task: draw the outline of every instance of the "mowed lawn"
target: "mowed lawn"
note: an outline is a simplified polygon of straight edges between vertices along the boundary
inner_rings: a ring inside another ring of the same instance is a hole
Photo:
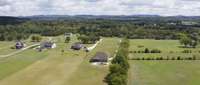
[[[199,82],[200,76],[200,61],[130,61],[131,69],[130,67],[129,74],[129,84],[127,85],[200,85],[200,80]]]
[[[0,57],[2,55],[6,55],[19,50],[16,49],[11,49],[11,47],[15,47],[16,42],[14,41],[0,41]],[[24,40],[21,42],[25,42],[26,46],[32,45],[36,43],[30,41],[32,40],[28,39],[26,39],[28,40]]]
[[[113,54],[114,56],[116,50],[117,50],[119,44],[119,40],[121,39],[115,38],[104,38],[102,42],[100,43],[99,44],[94,50],[89,53],[88,54],[85,58],[84,56],[84,61],[81,63],[76,71],[72,73],[70,78],[66,83],[65,85],[107,85],[104,81],[103,82],[104,78],[108,73],[109,72],[108,65],[104,66],[97,66],[93,65],[90,63],[89,62],[90,58],[94,56],[96,52],[105,52],[110,56],[108,57],[113,57]]]
[[[104,84],[103,79],[107,73],[108,71],[108,67],[106,66],[93,66],[88,62],[90,58],[94,55],[96,51],[103,51],[107,52],[111,55],[113,55],[117,47],[118,39],[112,38],[105,38],[91,53],[90,51],[86,57],[86,53],[83,50],[79,51],[75,51],[70,49],[71,44],[78,41],[75,36],[73,38],[69,44],[63,43],[64,41],[63,36],[58,36],[60,37],[56,37],[57,48],[43,51],[44,52],[37,52],[36,50],[30,49],[15,56],[19,57],[16,60],[11,58],[16,58],[13,56],[8,58],[7,66],[0,66],[3,69],[9,66],[9,68],[17,68],[17,70],[10,69],[6,69],[11,72],[10,73],[6,75],[4,75],[0,81],[0,85],[80,85],[84,84],[89,85],[102,85]],[[24,60],[24,62],[28,61],[29,59],[26,60],[26,57],[30,57],[35,60],[31,63],[27,64],[28,63],[21,63],[20,61]],[[0,71],[0,75],[6,73],[6,70],[4,71]],[[61,52],[64,48],[65,52],[63,53]],[[4,58],[1,62],[5,62]],[[19,63],[13,63],[11,62],[16,62],[15,61]],[[42,58],[37,58],[37,57],[41,57]]]
[[[21,66],[20,61],[24,60],[27,56],[31,56],[32,58],[36,58],[38,57],[34,55],[38,55],[42,57],[46,57],[47,58],[39,59],[32,64],[21,63],[23,64],[29,66],[24,67],[19,70],[15,70],[15,73],[13,72],[12,75],[8,75],[5,77],[0,81],[0,85],[63,85],[63,84],[67,79],[70,74],[75,70],[82,61],[83,59],[84,52],[82,51],[74,51],[69,49],[72,43],[76,42],[75,36],[69,44],[64,43],[64,41],[63,36],[58,36],[60,37],[52,38],[56,41],[57,45],[57,48],[53,49],[45,50],[42,52],[38,52],[35,50],[31,49],[29,50],[32,50],[32,53],[26,54],[24,54],[25,52],[18,54],[21,55],[16,61],[19,63],[12,64],[12,62],[7,62],[7,64],[10,64],[9,68],[14,68],[17,66]],[[65,53],[62,53],[61,50],[65,49]],[[9,71],[13,71],[14,70],[12,69],[8,69]],[[9,59],[10,61],[14,61],[13,59]],[[8,58],[13,58],[13,56],[12,56]],[[4,60],[1,61],[4,62]],[[48,55],[43,55],[46,54]],[[2,74],[4,73],[3,71]]]
[[[129,58],[144,57],[168,57],[166,56],[171,57],[179,57],[177,56],[185,57],[189,57],[196,56],[196,57],[200,56],[200,46],[197,46],[197,48],[183,48],[181,44],[180,44],[178,40],[160,40],[138,39],[132,39],[130,43],[131,44],[130,49],[130,51],[134,52],[135,51],[144,51],[146,47],[147,48],[150,50],[154,49],[158,49],[162,51],[162,53],[157,53],[153,54],[149,53],[148,54],[142,53],[131,53],[129,54]],[[183,53],[181,52],[185,50],[190,50],[193,52],[191,53]]]
[[[0,41],[0,55],[4,55],[9,53],[12,52],[17,51],[15,49],[11,49],[11,47],[15,45],[15,42],[5,42],[7,41],[4,42]]]

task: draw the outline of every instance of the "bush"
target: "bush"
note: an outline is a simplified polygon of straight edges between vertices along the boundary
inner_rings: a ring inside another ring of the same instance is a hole
[[[193,55],[193,60],[197,60],[195,55]]]
[[[182,53],[192,53],[192,51],[190,50],[186,50],[182,51]]]
[[[146,47],[144,53],[150,53],[149,49],[147,48]]]
[[[16,49],[16,47],[12,46],[13,47],[9,47],[12,49]]]
[[[162,52],[158,49],[155,49],[151,50],[151,53],[160,53]]]
[[[32,42],[40,42],[42,40],[42,36],[38,35],[33,35],[31,38]]]
[[[143,48],[145,46],[141,45],[136,46],[139,48]]]

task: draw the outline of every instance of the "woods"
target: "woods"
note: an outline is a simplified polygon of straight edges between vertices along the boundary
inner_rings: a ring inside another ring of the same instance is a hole
[[[38,34],[44,36],[56,36],[61,35],[67,32],[70,33],[77,33],[81,35],[90,36],[92,35],[106,37],[122,37],[127,36],[127,38],[132,39],[158,39],[156,40],[165,39],[179,39],[179,34],[184,34],[188,35],[191,34],[196,34],[195,36],[200,34],[200,30],[199,30],[197,25],[185,26],[179,19],[175,19],[171,22],[171,18],[158,18],[154,17],[156,18],[145,19],[147,18],[141,18],[134,20],[126,20],[98,19],[81,19],[77,18],[77,19],[56,20],[42,21],[44,20],[27,20],[18,24],[6,24],[0,25],[0,40],[2,41],[6,41],[17,40],[26,39],[32,34]],[[174,24],[169,24],[172,23]]]

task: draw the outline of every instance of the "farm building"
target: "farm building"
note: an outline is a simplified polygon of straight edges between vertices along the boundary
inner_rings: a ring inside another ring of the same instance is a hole
[[[106,53],[102,52],[97,52],[94,57],[93,56],[90,60],[91,63],[98,64],[107,64],[108,62],[108,55]]]
[[[18,42],[17,41],[15,45],[16,49],[20,49],[26,46],[25,45],[23,42],[19,41]]]
[[[71,47],[71,49],[78,50],[80,50],[83,46],[84,45],[80,42],[78,42],[74,43]]]

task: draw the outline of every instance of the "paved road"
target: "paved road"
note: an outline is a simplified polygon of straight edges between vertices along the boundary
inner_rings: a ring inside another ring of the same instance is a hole
[[[21,52],[23,52],[23,51],[32,47],[40,45],[39,43],[35,44],[34,44],[26,47],[19,50],[6,55],[0,55],[0,58],[4,58],[7,57],[12,56]]]

